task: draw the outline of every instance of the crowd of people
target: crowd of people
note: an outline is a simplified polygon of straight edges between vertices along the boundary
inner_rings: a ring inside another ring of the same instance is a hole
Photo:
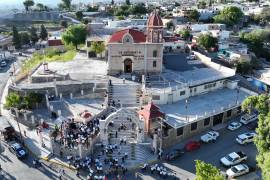
[[[74,119],[75,118],[69,118],[61,123],[61,142],[63,142],[67,147],[72,148],[77,145],[80,144],[89,146],[89,138],[94,138],[100,132],[99,123],[99,119],[92,119],[86,123],[79,122],[75,122]]]

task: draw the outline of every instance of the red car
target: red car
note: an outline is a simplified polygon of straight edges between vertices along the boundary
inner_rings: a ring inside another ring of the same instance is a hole
[[[192,141],[188,142],[185,146],[185,150],[188,152],[189,152],[199,149],[201,145],[199,141]]]

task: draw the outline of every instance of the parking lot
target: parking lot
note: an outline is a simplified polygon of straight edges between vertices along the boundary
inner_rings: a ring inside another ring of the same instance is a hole
[[[257,151],[256,146],[252,143],[245,145],[241,145],[236,142],[236,137],[240,134],[247,132],[253,132],[245,127],[247,126],[243,126],[238,129],[234,131],[230,131],[226,129],[223,129],[218,132],[220,132],[220,136],[219,137],[215,143],[203,144],[202,145],[200,149],[192,152],[188,152],[186,153],[181,157],[177,159],[170,162],[170,164],[177,166],[185,170],[195,173],[195,160],[199,159],[212,164],[214,165],[223,171],[226,171],[226,168],[221,165],[220,162],[220,158],[221,158],[232,152],[243,151],[248,157],[247,163],[249,166],[256,167],[256,157]],[[187,142],[192,139],[193,140],[199,140],[201,135],[205,134],[207,132],[204,132],[186,141]]]

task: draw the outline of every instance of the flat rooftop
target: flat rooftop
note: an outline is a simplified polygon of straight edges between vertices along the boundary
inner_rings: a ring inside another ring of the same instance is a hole
[[[165,71],[169,72],[170,71],[175,73],[169,73],[173,76],[171,76],[167,73],[165,76],[166,79],[175,79],[175,75],[177,75],[177,79],[182,79],[183,83],[186,83],[191,86],[194,85],[200,84],[217,80],[227,78],[232,76],[231,72],[227,72],[223,70],[217,70],[213,68],[209,67],[199,60],[191,60],[187,59],[188,54],[180,53],[182,54],[176,54],[164,55],[164,64],[166,69]]]
[[[163,71],[160,75],[152,76],[147,79],[147,87],[149,90],[153,90],[157,91],[158,89],[170,87],[181,86],[194,86],[206,83],[228,78],[234,76],[235,74],[232,69],[226,68],[213,62],[209,62],[216,68],[209,67],[200,60],[191,60],[187,58],[188,54],[182,53],[176,54],[164,54],[164,67]]]
[[[222,89],[216,90],[208,93],[190,97],[188,100],[187,109],[185,107],[185,100],[179,101],[173,104],[161,105],[159,107],[162,112],[166,113],[167,117],[166,116],[166,121],[171,127],[177,128],[182,126],[188,123],[192,122],[209,117],[214,115],[225,111],[226,109],[230,109],[234,106],[236,106],[237,95],[238,97],[238,103],[241,103],[246,97],[250,96],[249,94],[240,90],[238,94],[236,89],[232,90],[233,89],[224,88]]]

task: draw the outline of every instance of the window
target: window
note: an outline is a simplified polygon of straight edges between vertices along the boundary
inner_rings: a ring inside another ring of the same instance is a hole
[[[208,126],[210,123],[210,116],[208,119],[207,117],[204,121],[204,126]]]
[[[183,127],[181,127],[177,129],[177,136],[183,135]]]
[[[160,100],[160,96],[158,95],[152,95],[152,100]]]
[[[230,117],[232,114],[232,110],[228,110],[227,113],[227,117]]]
[[[153,57],[157,57],[157,50],[154,50],[153,53]]]
[[[195,122],[191,124],[191,131],[193,131],[197,129],[197,122]]]
[[[156,67],[157,65],[156,61],[153,61],[153,67]]]
[[[180,96],[185,95],[185,91],[180,91]]]
[[[190,93],[192,93],[192,89],[190,89]]]
[[[194,88],[194,92],[198,91],[196,90],[198,89]]]

